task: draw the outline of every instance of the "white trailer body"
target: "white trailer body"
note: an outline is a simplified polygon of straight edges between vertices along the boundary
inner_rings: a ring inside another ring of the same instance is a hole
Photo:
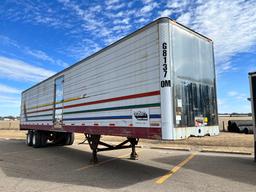
[[[213,44],[211,40],[168,18],[161,18],[153,22],[81,61],[28,89],[22,93],[21,110],[21,130],[42,130],[64,132],[75,132],[102,135],[110,135],[141,138],[171,140],[182,139],[191,136],[217,135],[219,131],[217,123],[217,109]]]

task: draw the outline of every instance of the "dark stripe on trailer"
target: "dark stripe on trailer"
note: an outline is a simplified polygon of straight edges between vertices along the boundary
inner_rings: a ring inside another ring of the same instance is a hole
[[[126,116],[109,116],[95,117],[91,117],[75,118],[65,118],[62,120],[66,121],[81,120],[101,120],[116,119],[132,119],[132,116],[130,115]],[[161,115],[159,114],[154,114],[150,115],[150,118],[161,118]]]
[[[116,119],[132,119],[132,116],[130,115],[126,115],[122,116],[107,116],[91,117],[87,117],[71,118],[64,118],[63,121],[70,121],[85,120],[101,120]],[[161,118],[161,115],[159,114],[152,114],[151,113],[150,118]],[[26,120],[31,122],[36,121],[52,121],[52,119],[45,119],[41,120]]]
[[[128,127],[108,126],[94,126],[74,125],[65,125],[64,124],[63,129],[54,129],[53,126],[49,125],[20,125],[20,129],[23,130],[33,129],[36,130],[60,131],[72,132],[81,133],[93,134],[104,135],[120,136],[127,137],[141,138],[150,139],[161,139],[161,128],[150,127],[144,128],[146,127]]]

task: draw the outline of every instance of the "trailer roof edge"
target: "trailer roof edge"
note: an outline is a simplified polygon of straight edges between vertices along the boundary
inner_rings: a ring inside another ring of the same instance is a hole
[[[211,42],[213,41],[209,38],[191,29],[168,17],[161,17],[149,23],[143,27],[138,29],[122,38],[105,47],[98,51],[79,61],[64,69],[49,77],[44,80],[39,82],[25,90],[20,94],[22,94],[35,87],[52,78],[56,77],[62,73],[72,68],[81,63],[94,57],[112,47],[122,42],[127,39],[128,39],[152,26],[156,24],[163,23],[168,23],[170,22],[179,26],[202,37]]]
[[[256,71],[252,72],[249,72],[248,75],[255,75],[256,73]]]

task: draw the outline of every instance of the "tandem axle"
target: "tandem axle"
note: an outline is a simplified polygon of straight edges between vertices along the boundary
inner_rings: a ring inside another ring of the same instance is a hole
[[[74,133],[64,132],[43,131],[39,130],[28,130],[26,139],[26,143],[28,146],[32,146],[35,148],[47,147],[47,144],[53,143],[51,144],[55,145],[72,145],[74,141]],[[92,151],[92,155],[91,162],[93,163],[97,163],[98,161],[97,153],[101,151],[117,150],[120,149],[131,148],[132,150],[130,155],[130,159],[135,160],[139,157],[138,156],[136,152],[136,146],[139,140],[140,139],[136,138],[127,137],[127,139],[121,143],[117,145],[111,145],[104,142],[100,141],[101,135],[91,134],[85,134],[86,139]],[[99,145],[104,146],[103,148],[99,148]]]

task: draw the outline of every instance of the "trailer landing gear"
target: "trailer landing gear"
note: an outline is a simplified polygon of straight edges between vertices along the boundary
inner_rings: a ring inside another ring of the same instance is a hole
[[[128,148],[132,148],[132,153],[131,151],[130,159],[135,160],[139,157],[138,156],[136,152],[136,148],[135,148],[138,143],[139,139],[135,138],[129,138],[129,137],[123,142],[117,145],[111,145],[100,141],[100,135],[97,135],[85,134],[87,140],[92,151],[92,157],[91,161],[92,163],[96,163],[98,162],[97,153],[98,152],[102,151],[115,150]],[[104,146],[104,148],[98,148],[99,144],[100,145]],[[124,145],[128,143],[130,143],[130,145]]]

